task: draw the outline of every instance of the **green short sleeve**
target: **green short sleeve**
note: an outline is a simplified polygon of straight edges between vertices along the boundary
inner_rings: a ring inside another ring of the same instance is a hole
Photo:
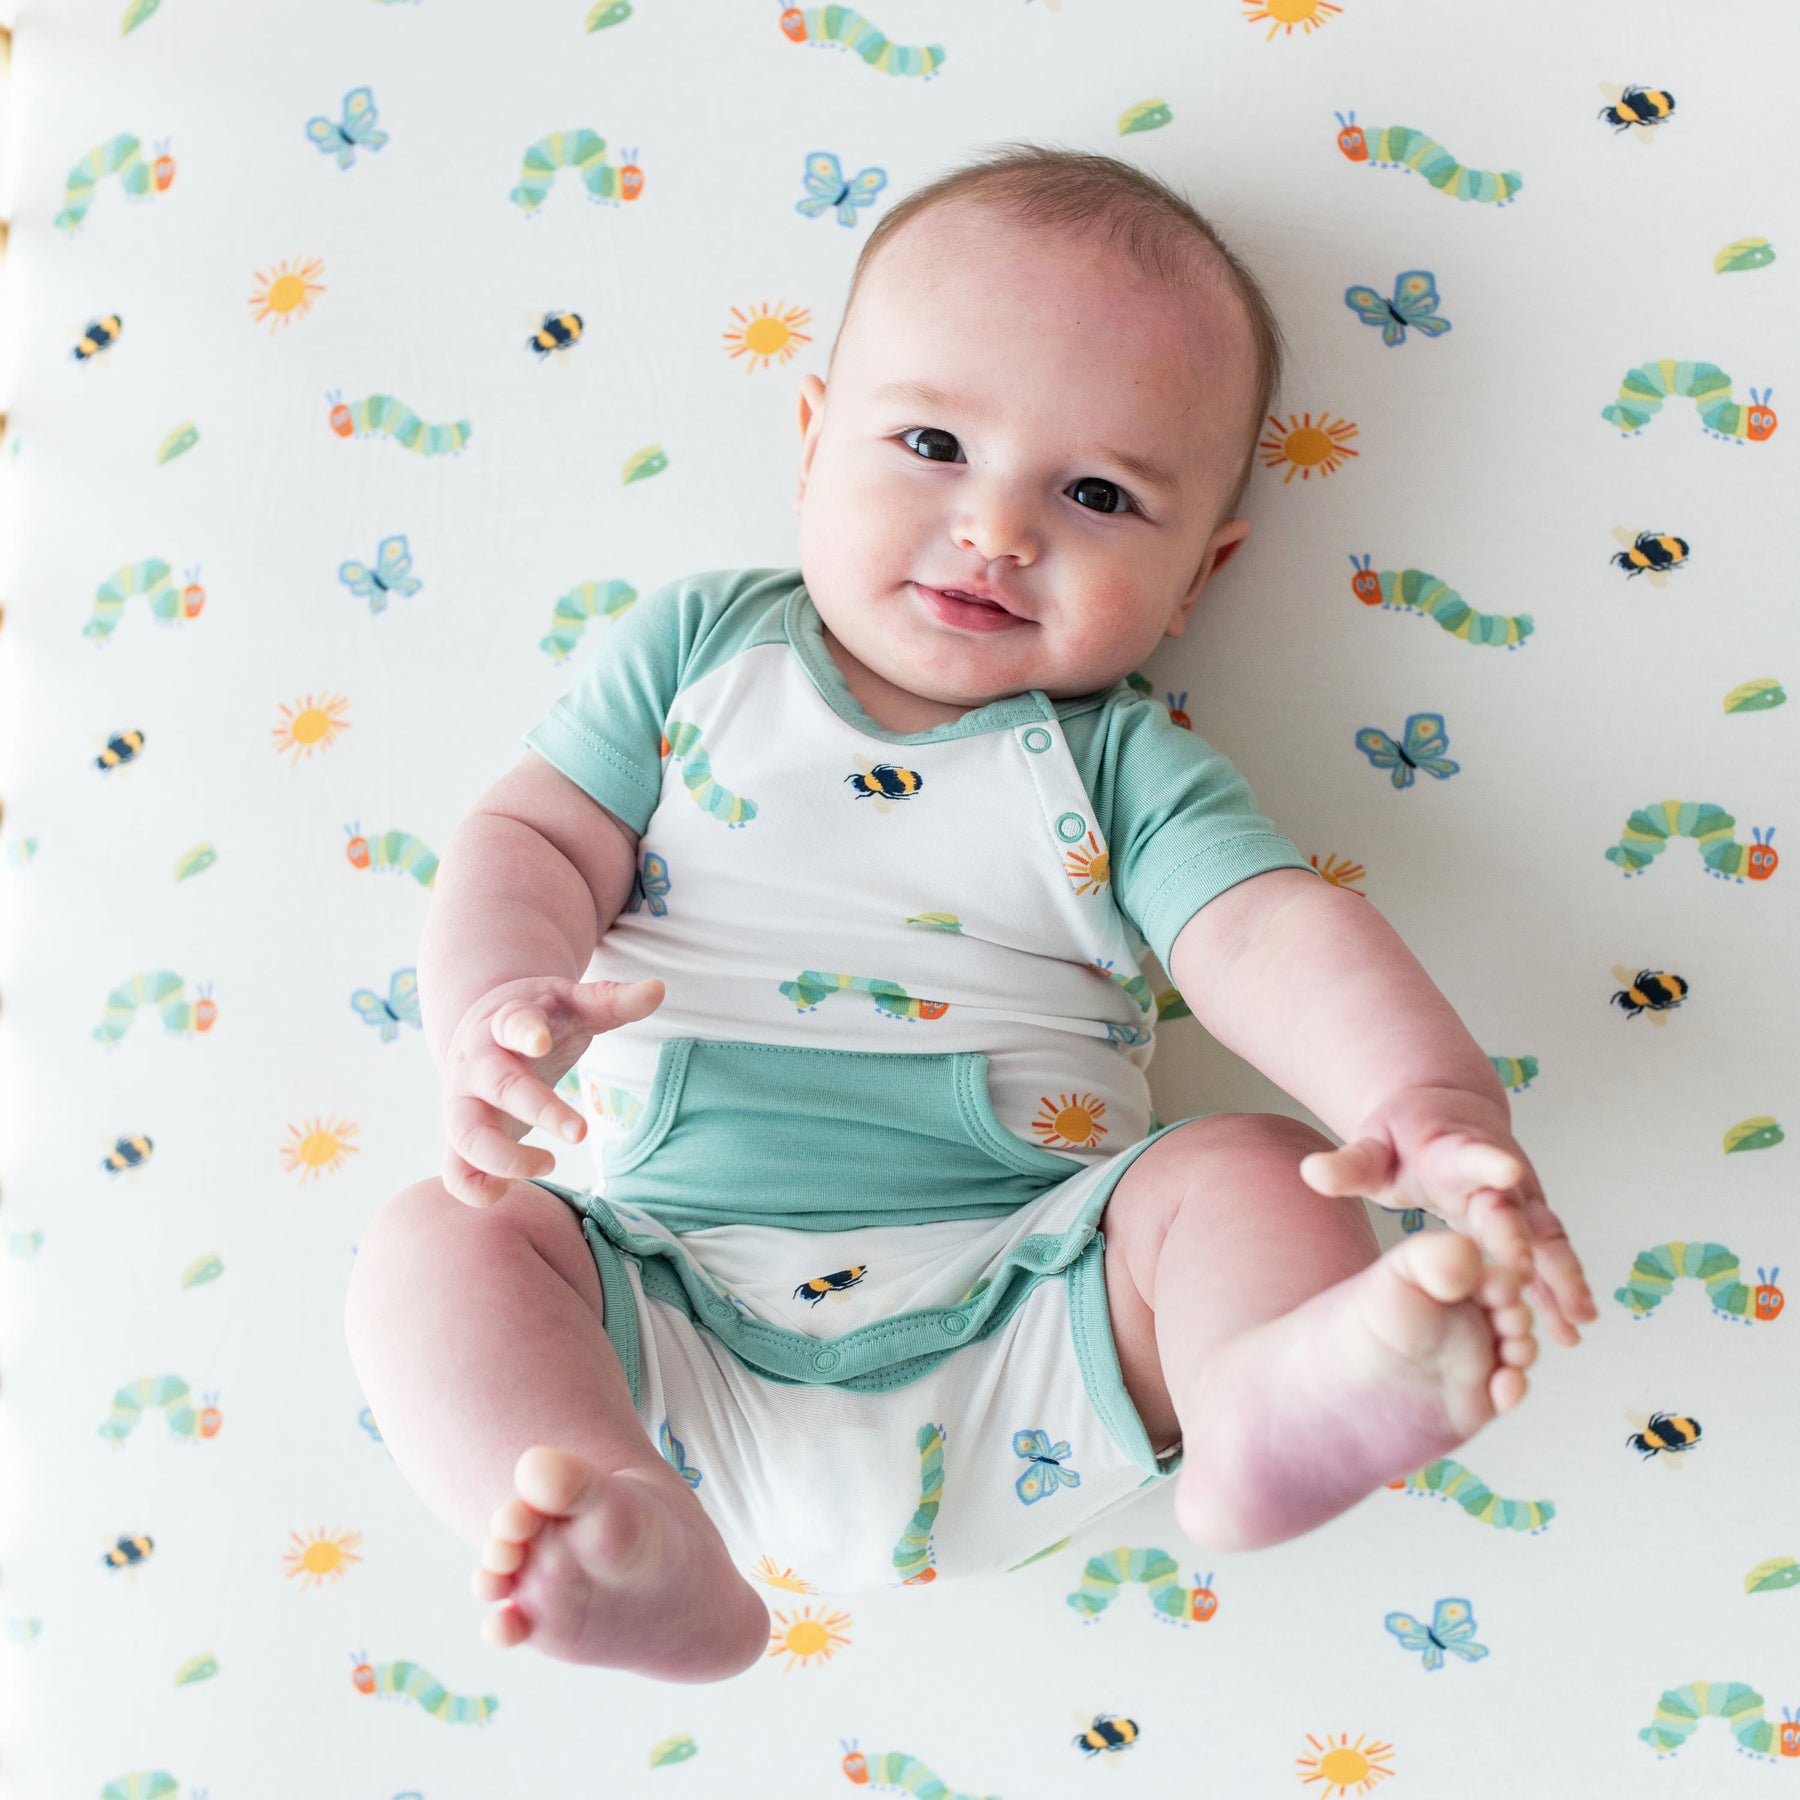
[[[1114,897],[1166,971],[1174,941],[1187,921],[1213,898],[1248,877],[1277,868],[1313,869],[1311,863],[1258,807],[1245,777],[1223,753],[1174,721],[1162,704],[1123,687],[1114,690],[1104,707],[1065,718],[1065,730],[1109,845]]]

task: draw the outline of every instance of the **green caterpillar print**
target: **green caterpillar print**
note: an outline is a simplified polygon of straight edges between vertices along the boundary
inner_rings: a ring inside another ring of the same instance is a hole
[[[630,1092],[609,1086],[600,1089],[594,1108],[603,1119],[615,1121],[628,1129],[642,1110],[642,1101]]]
[[[184,999],[185,981],[177,973],[167,970],[133,975],[114,989],[107,997],[103,1022],[90,1033],[100,1043],[111,1046],[125,1035],[140,1007],[157,1006],[167,1035],[209,1031],[217,1020],[217,1005],[210,997],[210,983],[201,986],[198,999],[191,1003]]]
[[[169,564],[154,558],[122,566],[96,589],[93,613],[82,627],[82,635],[104,644],[120,621],[127,598],[135,594],[145,595],[153,619],[159,623],[180,623],[198,616],[204,605],[204,590],[197,584],[198,568],[189,572],[186,586],[174,584]]]
[[[1387,1487],[1415,1495],[1430,1495],[1444,1501],[1453,1499],[1472,1519],[1500,1530],[1542,1531],[1555,1516],[1555,1505],[1548,1501],[1529,1502],[1502,1498],[1494,1494],[1466,1467],[1452,1459],[1439,1458],[1400,1481],[1388,1482]]]
[[[99,182],[109,175],[118,174],[126,201],[140,203],[168,190],[175,177],[175,161],[167,152],[167,139],[158,143],[154,163],[145,164],[138,138],[123,132],[105,144],[92,149],[76,163],[65,181],[65,205],[52,222],[55,227],[72,233],[80,227],[92,203]]]
[[[860,56],[872,68],[889,75],[928,78],[946,62],[946,53],[941,45],[914,47],[893,44],[859,13],[846,6],[828,5],[812,8],[784,7],[779,20],[781,30],[793,44],[837,44]]]
[[[843,1772],[854,1784],[893,1788],[926,1800],[1002,1800],[998,1795],[978,1796],[951,1789],[925,1765],[909,1755],[893,1752],[866,1755],[856,1748],[855,1740],[839,1740],[846,1752],[841,1763]]]
[[[1519,648],[1534,630],[1532,615],[1483,614],[1470,607],[1457,592],[1432,575],[1418,569],[1372,571],[1370,555],[1352,556],[1354,594],[1364,605],[1412,611],[1435,620],[1446,632],[1471,644]]]
[[[342,438],[386,433],[407,449],[428,456],[460,454],[472,435],[472,423],[466,419],[443,425],[425,425],[405,403],[380,393],[345,404],[339,389],[326,394],[330,406],[329,427]]]
[[[878,1010],[886,1016],[909,1021],[939,1019],[948,1011],[948,1003],[910,997],[898,983],[886,979],[807,970],[793,980],[780,983],[778,989],[802,1011],[814,1011],[832,993],[852,988],[870,993]]]
[[[1347,116],[1335,112],[1340,128],[1337,137],[1338,148],[1351,161],[1375,167],[1398,167],[1419,173],[1435,188],[1460,200],[1506,205],[1522,190],[1522,177],[1518,171],[1491,172],[1465,168],[1449,152],[1419,131],[1403,126],[1372,129],[1356,126],[1354,110]]]
[[[222,1428],[222,1416],[214,1394],[206,1394],[203,1406],[197,1409],[191,1404],[189,1385],[177,1375],[141,1378],[118,1389],[113,1398],[108,1419],[97,1427],[98,1436],[117,1445],[130,1436],[147,1409],[163,1408],[170,1431],[179,1438],[211,1440]]]
[[[935,1561],[929,1542],[940,1507],[944,1477],[944,1432],[941,1424],[928,1423],[917,1428],[916,1441],[921,1460],[921,1500],[892,1553],[893,1566],[902,1579],[899,1585],[922,1585],[936,1579]]]
[[[615,579],[603,584],[585,580],[556,599],[550,631],[537,646],[559,664],[573,653],[580,643],[586,623],[590,618],[601,617],[611,620],[629,608],[638,598],[637,590],[628,583]]]
[[[169,1772],[158,1770],[133,1772],[122,1775],[105,1784],[101,1791],[101,1800],[169,1800],[179,1794],[179,1784]]]
[[[1784,1307],[1784,1297],[1777,1284],[1778,1266],[1766,1274],[1758,1267],[1759,1284],[1753,1289],[1742,1282],[1739,1259],[1721,1244],[1672,1241],[1638,1253],[1625,1286],[1614,1290],[1614,1298],[1631,1310],[1635,1320],[1647,1317],[1670,1292],[1674,1280],[1686,1276],[1703,1281],[1716,1316],[1728,1321],[1774,1320]]]
[[[636,149],[623,151],[624,163],[616,167],[605,158],[606,140],[589,129],[553,132],[526,149],[519,183],[510,192],[509,198],[529,216],[535,216],[554,183],[556,171],[563,167],[576,168],[592,202],[611,205],[637,199],[643,191],[644,173],[636,161]]]
[[[757,808],[753,802],[735,795],[718,783],[714,777],[697,726],[671,719],[666,726],[662,741],[662,756],[674,756],[682,765],[682,778],[691,797],[702,809],[732,828],[739,828],[756,818]]]
[[[1488,1060],[1504,1084],[1510,1091],[1517,1092],[1529,1087],[1532,1081],[1539,1074],[1539,1058],[1528,1055],[1518,1058],[1489,1056]]]
[[[497,1696],[461,1696],[450,1694],[428,1670],[407,1660],[373,1665],[361,1653],[353,1653],[353,1682],[358,1692],[367,1695],[400,1696],[416,1701],[428,1714],[449,1724],[483,1723],[497,1711],[500,1702]]]
[[[1156,998],[1147,981],[1139,972],[1127,977],[1116,973],[1110,960],[1097,959],[1090,966],[1123,989],[1133,1000],[1141,1012],[1148,1013],[1156,1006]]]
[[[1708,1715],[1725,1718],[1741,1752],[1762,1760],[1800,1756],[1800,1714],[1785,1707],[1779,1729],[1763,1717],[1763,1697],[1745,1683],[1696,1681],[1663,1693],[1657,1704],[1652,1723],[1636,1734],[1661,1756],[1675,1754]]]
[[[1773,436],[1778,420],[1768,403],[1773,390],[1749,390],[1751,405],[1742,407],[1731,399],[1732,380],[1717,367],[1707,363],[1662,359],[1628,370],[1620,385],[1618,400],[1602,408],[1601,417],[1627,435],[1638,435],[1660,409],[1664,398],[1693,398],[1706,434],[1730,442],[1764,442]]]
[[[345,851],[349,860],[358,870],[373,869],[377,871],[395,869],[410,873],[424,887],[433,888],[440,860],[426,844],[409,833],[393,830],[379,835],[372,840],[360,833],[360,821],[344,828],[352,835]]]
[[[1754,845],[1744,846],[1731,838],[1736,819],[1717,805],[1668,800],[1639,809],[1630,815],[1619,842],[1603,852],[1608,860],[1623,868],[1627,877],[1641,873],[1674,837],[1695,838],[1707,873],[1722,879],[1762,881],[1774,874],[1779,858],[1772,848],[1773,829],[1753,828]]]
[[[1179,1624],[1210,1620],[1218,1608],[1217,1596],[1210,1587],[1210,1573],[1204,1583],[1196,1573],[1193,1588],[1181,1586],[1176,1560],[1160,1548],[1120,1546],[1088,1559],[1077,1591],[1067,1596],[1067,1603],[1081,1615],[1083,1624],[1090,1623],[1106,1610],[1125,1582],[1138,1581],[1146,1585],[1155,1616],[1160,1620]]]

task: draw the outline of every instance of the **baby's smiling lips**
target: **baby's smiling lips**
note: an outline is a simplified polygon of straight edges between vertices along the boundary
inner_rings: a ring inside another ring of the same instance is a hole
[[[990,591],[976,591],[959,588],[935,588],[915,582],[915,586],[926,600],[929,607],[942,621],[966,629],[993,631],[1028,622],[1022,615],[1013,612]]]

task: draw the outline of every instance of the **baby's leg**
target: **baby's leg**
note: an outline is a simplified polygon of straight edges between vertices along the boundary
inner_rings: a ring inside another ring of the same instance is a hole
[[[478,1598],[503,1601],[483,1631],[502,1646],[526,1638],[551,1657],[625,1668],[678,1683],[717,1680],[739,1673],[767,1649],[768,1610],[733,1565],[715,1526],[645,1433],[608,1336],[597,1270],[574,1211],[545,1189],[518,1180],[488,1209],[465,1206],[433,1179],[405,1189],[388,1203],[359,1241],[347,1298],[346,1325],[352,1360],[383,1437],[402,1473],[432,1510],[483,1555],[472,1585]]]
[[[1175,1502],[1177,1520],[1195,1543],[1221,1551],[1278,1543],[1322,1524],[1377,1488],[1444,1455],[1522,1397],[1536,1348],[1516,1274],[1486,1264],[1474,1240],[1452,1233],[1415,1233],[1381,1256],[1359,1201],[1318,1196],[1298,1176],[1303,1156],[1335,1145],[1297,1120],[1275,1114],[1230,1114],[1186,1123],[1141,1154],[1121,1178],[1104,1215],[1109,1296],[1123,1374],[1152,1438],[1177,1419],[1185,1446]]]

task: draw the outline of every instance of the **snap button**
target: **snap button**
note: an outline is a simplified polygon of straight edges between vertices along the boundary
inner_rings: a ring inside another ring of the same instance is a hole
[[[708,1310],[717,1316],[730,1310],[730,1302],[721,1295],[709,1293],[706,1297],[705,1303]]]
[[[1041,726],[1033,726],[1024,732],[1022,740],[1025,748],[1031,753],[1040,753],[1049,749],[1052,741],[1050,733]]]
[[[1040,1244],[1038,1252],[1039,1261],[1044,1264],[1048,1264],[1054,1261],[1059,1252],[1060,1244],[1056,1239]]]
[[[1056,832],[1065,842],[1073,842],[1079,840],[1087,830],[1086,822],[1080,815],[1067,811],[1056,820]]]
[[[817,1371],[825,1372],[834,1368],[841,1359],[841,1354],[836,1348],[826,1347],[815,1352],[811,1359],[812,1365]]]
[[[956,1313],[952,1313],[943,1317],[940,1322],[942,1328],[948,1335],[959,1335],[967,1328],[968,1322],[966,1316]]]

